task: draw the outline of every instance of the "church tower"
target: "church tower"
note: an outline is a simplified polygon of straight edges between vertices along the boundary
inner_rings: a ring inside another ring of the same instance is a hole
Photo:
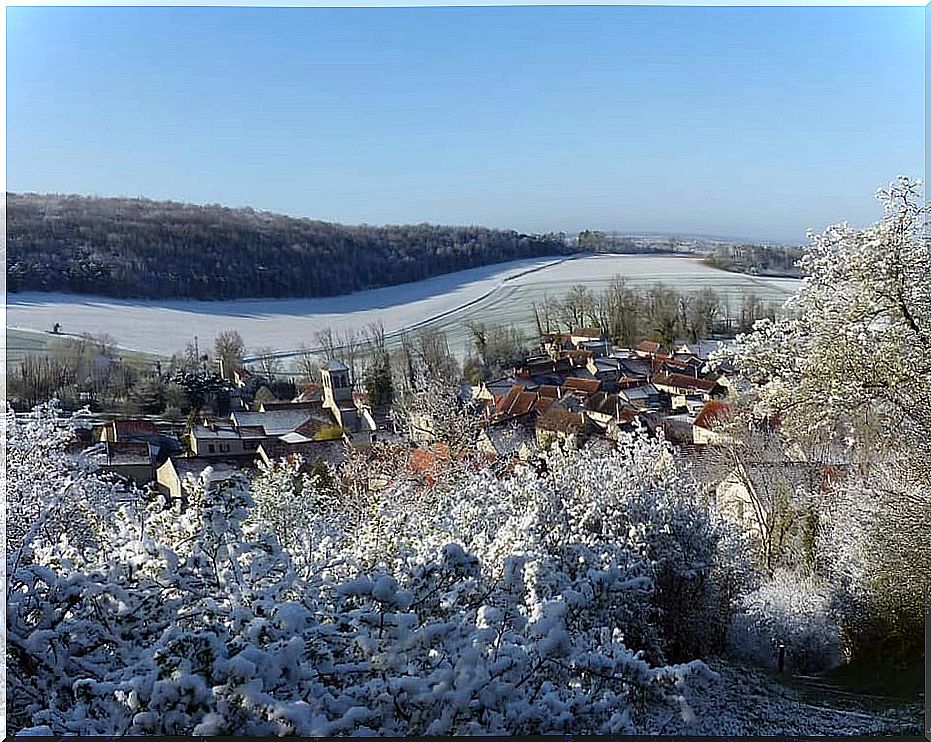
[[[321,374],[323,385],[323,406],[335,409],[353,406],[352,389],[349,368],[339,360],[333,359],[321,368]]]

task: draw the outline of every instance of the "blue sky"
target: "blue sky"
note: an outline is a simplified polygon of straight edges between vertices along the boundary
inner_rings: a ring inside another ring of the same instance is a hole
[[[7,182],[9,190],[136,196],[256,208],[347,223],[469,223],[536,231],[589,228],[707,234],[794,241],[837,220],[866,224],[880,214],[873,192],[900,173],[922,177],[924,164],[924,8],[774,7],[170,8],[20,7],[7,9]]]

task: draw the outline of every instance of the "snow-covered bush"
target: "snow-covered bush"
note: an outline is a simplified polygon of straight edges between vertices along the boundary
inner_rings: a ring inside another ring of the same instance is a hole
[[[383,735],[650,731],[656,725],[687,728],[690,701],[715,677],[700,660],[668,666],[669,654],[696,656],[702,642],[673,649],[667,631],[697,620],[698,631],[710,631],[728,612],[729,581],[740,579],[722,525],[700,508],[697,485],[670,461],[663,445],[630,438],[615,457],[553,451],[542,475],[525,470],[503,481],[479,474],[454,490],[434,493],[417,508],[415,493],[386,491],[368,521],[343,530],[338,518],[291,544],[303,551],[301,572],[255,509],[246,479],[213,481],[209,468],[184,509],[162,502],[121,505],[99,529],[94,546],[76,545],[63,536],[38,534],[28,563],[18,565],[7,586],[11,728],[47,727],[55,733],[116,734]]]
[[[926,467],[915,466],[911,461],[892,461],[880,462],[861,474],[851,474],[824,500],[822,524],[817,537],[818,567],[834,584],[835,612],[842,627],[847,655],[877,658],[883,654],[909,657],[922,650],[924,621],[931,589],[931,528],[931,478]]]
[[[813,236],[799,264],[806,279],[786,304],[783,319],[758,323],[752,332],[737,338],[736,350],[726,356],[751,388],[744,403],[777,423],[797,454],[808,461],[829,463],[843,485],[812,509],[820,528],[810,562],[831,587],[835,615],[842,626],[848,655],[882,653],[909,658],[919,651],[931,579],[931,539],[928,524],[931,513],[931,473],[927,463],[931,454],[931,315],[931,241],[928,230],[929,207],[920,183],[901,176],[877,194],[884,207],[883,219],[861,230],[843,222]],[[822,601],[821,592],[811,595],[812,609]]]
[[[275,461],[268,465],[260,464],[258,474],[252,479],[252,493],[254,505],[250,512],[249,521],[271,529],[282,546],[287,550],[300,574],[311,574],[321,561],[337,558],[336,552],[317,553],[316,549],[338,542],[340,534],[350,529],[354,513],[350,511],[334,484],[334,475],[330,466],[322,462],[308,472],[301,457],[296,456]]]
[[[126,498],[127,492],[94,475],[97,467],[89,456],[68,454],[65,447],[76,437],[75,424],[80,418],[63,416],[56,400],[37,407],[31,413],[17,417],[9,407],[4,416],[6,435],[6,485],[5,514],[7,559],[14,561],[28,559],[31,541],[40,534],[57,539],[58,535],[65,534],[75,543],[92,538],[98,522],[112,510],[118,500]]]
[[[840,629],[833,614],[833,598],[830,586],[815,577],[780,569],[757,589],[746,596],[738,613],[734,617],[728,636],[730,652],[736,657],[762,666],[777,667],[780,643],[785,645],[785,670],[799,672],[815,672],[835,666],[842,661],[842,645]]]

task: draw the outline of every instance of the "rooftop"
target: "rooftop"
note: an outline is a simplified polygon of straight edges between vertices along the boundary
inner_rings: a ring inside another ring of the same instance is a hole
[[[596,379],[589,379],[570,377],[563,382],[563,389],[575,391],[580,391],[587,394],[592,394],[600,390],[602,382]]]
[[[232,418],[236,426],[259,426],[263,428],[267,436],[279,436],[295,430],[310,419],[314,417],[313,410],[303,409],[284,409],[267,412],[256,412],[238,411],[233,413]]]
[[[209,457],[171,457],[165,465],[171,464],[180,479],[184,479],[189,474],[198,479],[203,471],[209,467],[212,467],[214,474],[223,477],[228,477],[241,472],[239,467],[227,462],[221,462]]]
[[[688,389],[695,389],[705,393],[709,393],[717,386],[715,382],[682,374],[672,373],[661,371],[653,376],[652,380],[653,384],[659,384]]]
[[[148,420],[134,419],[126,419],[124,420],[115,420],[112,424],[118,437],[137,435],[154,435],[158,433],[157,428],[154,422]]]
[[[147,466],[153,464],[149,445],[144,442],[123,442],[117,443],[107,442],[99,460],[102,465],[136,465]]]

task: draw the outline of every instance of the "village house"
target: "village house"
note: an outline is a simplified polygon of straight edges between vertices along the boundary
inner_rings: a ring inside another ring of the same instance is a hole
[[[651,359],[658,358],[665,358],[670,357],[664,351],[660,344],[654,341],[644,340],[634,348],[635,355],[641,358]]]
[[[548,448],[555,442],[565,445],[578,446],[582,444],[586,428],[585,417],[581,412],[572,411],[561,403],[552,405],[550,409],[536,421],[536,441],[538,446],[542,448]]]
[[[638,410],[617,394],[609,394],[605,392],[597,392],[586,399],[584,406],[585,415],[604,432],[615,429],[631,431],[639,425]]]
[[[590,327],[575,329],[570,336],[570,340],[575,349],[589,352],[595,357],[607,356],[611,350],[611,340],[607,333],[599,328],[594,328]]]
[[[496,399],[505,395],[515,386],[519,386],[526,390],[531,391],[541,386],[530,379],[523,377],[519,377],[515,374],[510,374],[506,376],[498,379],[487,381],[481,381],[477,386],[472,389],[472,399],[488,401],[494,403]]]
[[[114,474],[140,487],[144,487],[155,479],[155,459],[157,448],[148,443],[133,441],[113,442],[107,441],[102,443],[99,450],[92,454],[90,458],[97,464],[102,472]]]
[[[151,448],[153,459],[156,463],[162,463],[167,456],[179,454],[183,448],[178,438],[174,436],[171,424],[164,421],[155,422],[151,420],[135,419],[119,419],[105,422],[99,429],[98,440],[105,443],[145,443]]]
[[[602,383],[601,389],[605,391],[616,391],[619,382],[623,375],[620,359],[604,356],[600,357],[593,357],[587,364],[586,369],[594,379],[596,379]]]
[[[735,440],[725,433],[721,432],[726,426],[732,415],[732,408],[719,400],[712,400],[705,403],[695,419],[693,427],[693,443],[700,445],[719,445],[732,444]]]
[[[681,343],[675,350],[676,355],[684,354],[694,356],[703,361],[707,361],[709,357],[713,352],[733,346],[733,341],[709,340],[702,340],[691,343]]]
[[[570,394],[583,401],[589,396],[598,392],[601,388],[601,381],[594,379],[586,379],[573,376],[565,379],[561,387],[562,392]]]
[[[101,428],[99,440],[103,442],[123,443],[128,442],[153,442],[160,434],[154,421],[138,419],[121,419],[109,422]]]
[[[618,396],[625,400],[630,405],[640,410],[658,410],[664,407],[662,395],[657,387],[649,383],[645,383],[635,386],[631,386],[621,389],[617,392]]]
[[[545,413],[559,396],[559,392],[555,387],[547,386],[537,387],[533,392],[516,383],[506,394],[496,399],[493,414],[492,421],[497,423],[531,417],[535,418]],[[553,390],[556,394],[550,394]]]
[[[657,389],[671,395],[684,397],[692,395],[699,396],[706,400],[726,396],[726,390],[715,381],[690,376],[678,373],[671,373],[667,371],[661,371],[652,376],[651,383]]]
[[[192,452],[194,456],[209,458],[253,457],[259,445],[267,436],[262,426],[235,426],[221,422],[209,422],[205,424],[193,426],[190,432],[189,439]]]
[[[239,467],[233,464],[217,461],[211,458],[190,457],[171,457],[157,469],[156,476],[157,486],[160,492],[165,495],[169,502],[181,501],[182,505],[186,504],[185,483],[190,479],[195,482],[199,480],[204,471],[210,466],[216,482],[226,481],[243,473]]]

